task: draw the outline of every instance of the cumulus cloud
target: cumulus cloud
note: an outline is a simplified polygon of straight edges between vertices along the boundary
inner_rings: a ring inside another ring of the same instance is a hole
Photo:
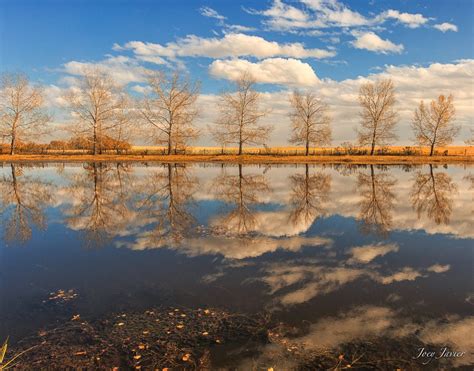
[[[270,8],[260,11],[255,10],[249,11],[252,14],[257,14],[265,17],[263,22],[266,27],[273,30],[284,31],[292,31],[300,29],[316,29],[334,27],[342,28],[349,27],[368,27],[380,25],[387,21],[392,19],[409,28],[417,28],[428,23],[430,19],[418,13],[414,14],[391,9],[384,11],[379,14],[372,17],[365,16],[358,12],[351,9],[343,3],[337,0],[299,0],[300,8],[286,3],[281,0],[274,0]]]
[[[401,53],[405,47],[401,44],[396,44],[387,39],[383,39],[373,32],[369,31],[367,32],[354,32],[353,34],[356,38],[352,43],[353,46],[358,49],[363,49],[371,51],[378,53],[386,54],[393,53]]]
[[[403,12],[403,13],[396,10],[391,9],[381,14],[381,20],[390,19],[396,19],[396,20],[410,28],[417,28],[425,24],[429,21],[429,18],[424,17],[422,14],[414,14]]]
[[[250,56],[260,59],[272,57],[314,58],[319,59],[332,57],[337,54],[332,50],[314,49],[308,49],[301,43],[279,43],[274,41],[270,41],[258,36],[248,35],[241,33],[230,33],[221,38],[204,38],[193,35],[189,35],[175,42],[170,42],[165,45],[135,41],[127,42],[121,49],[127,49],[132,50],[138,59],[152,62],[152,58],[202,57],[217,58],[237,57]]]
[[[98,62],[87,62],[73,61],[67,62],[64,66],[64,71],[69,74],[79,76],[83,75],[87,69],[97,68],[112,76],[117,83],[125,85],[131,82],[142,82],[146,81],[146,70],[134,59],[124,56],[110,56],[107,58]]]
[[[435,24],[433,27],[439,30],[444,33],[444,32],[451,31],[456,32],[458,31],[458,27],[456,25],[446,22],[439,24]]]
[[[317,84],[319,80],[314,71],[310,65],[299,60],[291,58],[270,58],[254,63],[247,60],[240,59],[222,60],[215,60],[209,67],[209,72],[213,77],[234,80],[238,79],[243,72],[249,72],[259,83],[267,83],[289,85],[309,86]]]

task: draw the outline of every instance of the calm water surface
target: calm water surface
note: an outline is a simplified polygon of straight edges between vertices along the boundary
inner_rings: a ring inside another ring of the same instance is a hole
[[[116,311],[141,310],[154,306],[219,307],[235,312],[251,313],[270,312],[278,321],[306,328],[302,339],[308,344],[331,347],[343,342],[380,335],[396,338],[411,332],[425,342],[444,345],[466,352],[474,350],[471,332],[474,327],[473,311],[474,171],[473,167],[424,165],[416,167],[386,166],[300,165],[296,166],[115,164],[26,165],[5,163],[0,169],[1,208],[0,275],[0,340],[8,336],[15,341],[80,313],[82,318],[95,319]],[[70,298],[65,305],[54,305],[50,298],[63,289]],[[469,355],[460,362],[473,362]]]

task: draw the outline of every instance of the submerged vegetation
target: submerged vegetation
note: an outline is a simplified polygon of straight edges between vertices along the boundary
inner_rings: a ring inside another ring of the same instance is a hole
[[[54,328],[41,330],[37,335],[22,340],[16,344],[16,350],[24,356],[16,358],[15,366],[21,369],[96,368],[121,369],[177,369],[206,370],[232,367],[253,370],[308,370],[321,369],[336,370],[353,368],[386,370],[401,369],[419,370],[424,368],[421,362],[413,359],[413,351],[424,347],[433,348],[413,336],[403,336],[398,339],[392,338],[376,337],[359,341],[355,340],[331,347],[309,345],[302,341],[308,330],[273,322],[269,315],[249,316],[217,309],[155,308],[140,312],[119,313],[104,319],[89,322],[78,315]],[[438,366],[449,367],[451,360],[439,360]]]

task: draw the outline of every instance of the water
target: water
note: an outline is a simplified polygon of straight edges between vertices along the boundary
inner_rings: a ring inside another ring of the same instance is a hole
[[[13,342],[69,319],[76,313],[90,320],[120,311],[143,310],[157,306],[216,307],[239,313],[270,313],[275,320],[304,330],[296,337],[310,346],[335,347],[341,343],[381,336],[397,339],[412,333],[424,342],[467,352],[474,348],[470,332],[474,327],[473,310],[473,218],[474,168],[462,166],[382,166],[308,165],[274,166],[195,164],[98,164],[54,165],[4,164],[0,171],[1,203],[0,282],[0,340],[9,335]],[[473,361],[469,354],[458,361],[465,364]]]

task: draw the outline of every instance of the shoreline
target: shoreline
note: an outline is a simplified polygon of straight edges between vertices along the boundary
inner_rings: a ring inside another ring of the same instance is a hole
[[[35,155],[21,154],[19,155],[0,155],[0,162],[6,163],[25,162],[34,162],[38,163],[53,162],[75,163],[80,162],[149,162],[172,163],[227,163],[250,164],[276,164],[309,163],[326,163],[371,164],[433,164],[474,163],[474,156],[469,155],[465,156],[461,155],[443,156],[432,156],[376,155],[372,156],[368,155],[312,155],[308,156],[300,155],[189,155],[114,155],[110,154],[102,155]]]

